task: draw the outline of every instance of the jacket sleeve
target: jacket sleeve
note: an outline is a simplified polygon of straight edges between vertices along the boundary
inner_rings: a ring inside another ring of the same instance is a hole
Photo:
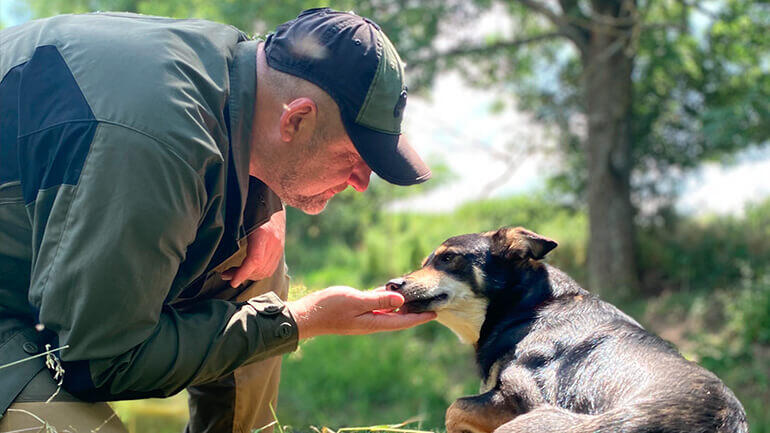
[[[178,310],[166,305],[166,298],[207,206],[205,186],[199,173],[169,147],[139,132],[120,126],[101,123],[97,128],[77,185],[62,185],[52,198],[40,192],[33,208],[33,226],[42,234],[32,272],[29,302],[39,310],[39,321],[57,336],[59,346],[70,346],[60,354],[65,369],[64,388],[84,400],[109,400],[169,396],[189,385],[211,381],[244,364],[293,350],[297,343],[296,323],[276,295],[268,294],[243,303],[209,300]]]

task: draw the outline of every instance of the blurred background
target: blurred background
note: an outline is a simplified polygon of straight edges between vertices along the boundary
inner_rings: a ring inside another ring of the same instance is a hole
[[[321,2],[306,0],[0,0],[0,25],[5,27],[56,14],[114,10],[187,18],[204,18],[227,23],[259,36],[307,8],[327,6],[374,18],[394,42],[407,66],[409,89],[406,134],[434,168],[435,178],[422,186],[398,189],[376,178],[365,195],[346,190],[318,217],[288,209],[287,259],[293,279],[292,297],[340,283],[368,290],[415,268],[434,247],[451,235],[494,229],[504,225],[522,225],[560,242],[548,260],[633,316],[651,330],[676,344],[685,356],[712,370],[728,384],[747,408],[753,433],[770,432],[770,87],[770,2],[741,0],[369,0]],[[362,337],[318,337],[285,357],[278,409],[279,421],[297,431],[310,431],[310,426],[366,426],[420,418],[409,426],[442,432],[444,411],[457,398],[479,390],[471,350],[441,325],[430,324],[402,332]],[[180,432],[187,416],[184,394],[171,399],[115,403],[120,416],[134,432]]]

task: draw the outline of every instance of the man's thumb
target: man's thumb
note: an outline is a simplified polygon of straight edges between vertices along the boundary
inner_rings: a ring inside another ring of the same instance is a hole
[[[400,307],[404,303],[404,299],[402,295],[394,292],[380,291],[370,291],[368,292],[364,292],[364,298],[363,296],[364,303],[363,307],[368,311],[377,310],[387,310]]]

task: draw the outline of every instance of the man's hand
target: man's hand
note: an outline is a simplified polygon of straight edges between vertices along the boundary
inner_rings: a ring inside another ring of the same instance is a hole
[[[308,295],[296,301],[286,303],[298,326],[299,338],[303,339],[325,334],[333,334],[356,335],[404,329],[433,320],[437,315],[433,312],[410,314],[400,314],[391,311],[405,303],[403,296],[394,292],[379,290],[363,292],[347,286],[334,286]]]
[[[268,277],[274,273],[280,261],[283,254],[285,239],[285,209],[273,214],[270,220],[253,231],[247,238],[247,254],[240,266],[229,269],[222,273],[222,280],[230,280],[231,287],[237,287],[247,280],[260,280]]]

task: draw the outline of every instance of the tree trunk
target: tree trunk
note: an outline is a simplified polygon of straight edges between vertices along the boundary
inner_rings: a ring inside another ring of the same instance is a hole
[[[582,55],[586,104],[588,119],[588,134],[586,146],[588,169],[588,199],[590,231],[588,249],[589,288],[593,290],[616,299],[628,296],[639,287],[635,251],[634,211],[630,198],[631,148],[631,120],[633,55],[626,53],[626,32],[608,31],[606,27],[598,27],[589,32],[587,43]],[[603,15],[618,17],[618,1],[594,1],[595,10]]]

